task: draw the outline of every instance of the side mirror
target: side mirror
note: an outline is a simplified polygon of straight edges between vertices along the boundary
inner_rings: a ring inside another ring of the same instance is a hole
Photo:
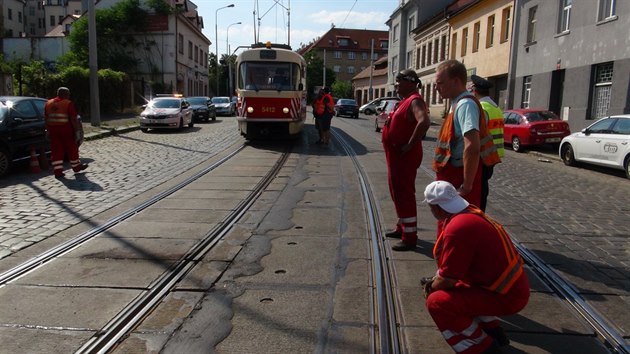
[[[581,130],[582,133],[586,135],[589,135],[591,132],[587,129],[589,128],[585,128]]]

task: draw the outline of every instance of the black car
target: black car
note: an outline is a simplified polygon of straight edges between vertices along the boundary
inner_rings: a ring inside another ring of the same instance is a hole
[[[0,99],[0,177],[6,175],[14,161],[25,160],[29,158],[31,150],[34,149],[38,153],[43,149],[49,152],[49,143],[46,138],[46,133],[44,117],[44,108],[47,101],[46,99],[32,97],[2,96]]]
[[[196,121],[203,121],[208,122],[211,117],[214,122],[216,119],[216,108],[212,101],[209,97],[201,96],[196,96],[194,97],[187,97],[187,101],[189,102],[191,107],[193,111],[193,119]]]
[[[354,99],[339,99],[334,107],[335,115],[338,117],[344,115],[349,116],[354,118],[358,118],[359,114],[359,107]]]

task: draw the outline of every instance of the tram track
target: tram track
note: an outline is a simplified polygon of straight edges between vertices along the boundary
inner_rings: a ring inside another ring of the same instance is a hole
[[[177,260],[171,264],[156,278],[147,285],[140,293],[81,346],[76,353],[107,353],[117,346],[124,337],[156,308],[156,307],[176,286],[229,231],[243,216],[272,182],[285,164],[290,154],[291,145],[287,145],[271,168],[245,196],[211,229]],[[127,210],[99,225],[5,272],[0,275],[0,286],[4,286],[21,278],[85,244],[118,225],[195,182],[229,161],[248,145],[244,144],[227,153],[219,160],[170,188],[149,198],[138,205]]]

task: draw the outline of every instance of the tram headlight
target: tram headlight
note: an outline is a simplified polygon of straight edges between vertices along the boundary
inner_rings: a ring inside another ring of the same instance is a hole
[[[249,113],[253,113],[254,110],[253,107],[249,106],[251,107],[247,107],[247,112]]]
[[[283,108],[283,113],[286,114],[290,113],[289,112],[289,109],[286,107]]]

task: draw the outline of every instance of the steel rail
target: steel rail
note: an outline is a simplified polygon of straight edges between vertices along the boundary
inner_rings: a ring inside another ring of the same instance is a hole
[[[366,211],[366,216],[369,227],[371,250],[373,262],[371,261],[375,283],[376,300],[376,324],[378,328],[378,340],[373,328],[371,331],[373,348],[371,352],[375,353],[375,347],[379,348],[381,354],[400,353],[400,342],[392,286],[392,280],[386,256],[381,229],[377,203],[370,189],[367,176],[360,164],[353,149],[336,131],[331,129],[332,133],[345,151],[352,160],[358,175],[362,195]]]
[[[163,299],[182,278],[200,262],[203,257],[232,227],[249,209],[252,205],[266,189],[277,175],[288,159],[289,153],[289,146],[281,156],[272,168],[259,182],[254,188],[234,209],[183,256],[150,285],[148,290],[140,295],[129,304],[83,345],[75,353],[107,353],[113,349],[125,335],[141,322]]]
[[[72,250],[100,234],[147,208],[191,183],[221,165],[243,149],[246,146],[243,144],[233,151],[224,157],[203,170],[172,187],[152,197],[138,205],[110,219],[101,225],[91,229],[36,256],[0,274],[0,288],[9,282],[17,279],[42,266],[48,262]]]

